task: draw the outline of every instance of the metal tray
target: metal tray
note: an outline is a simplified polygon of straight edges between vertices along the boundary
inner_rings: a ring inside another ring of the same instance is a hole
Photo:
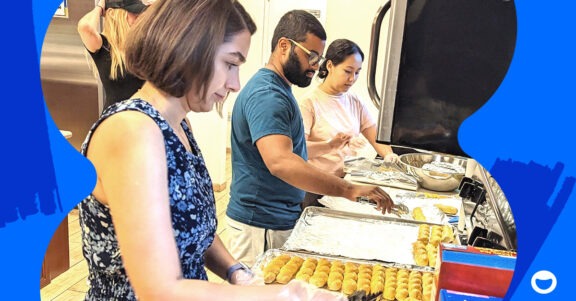
[[[289,251],[305,251],[328,256],[339,256],[347,258],[409,265],[417,267],[413,257],[413,244],[418,238],[418,225],[429,223],[401,219],[383,216],[370,216],[333,210],[328,208],[316,207],[307,207],[296,224],[295,228],[282,249]]]
[[[252,269],[254,273],[261,275],[263,266],[264,267],[274,258],[280,255],[285,254],[292,256],[298,256],[304,259],[311,258],[319,259],[322,258],[332,261],[338,260],[344,263],[350,262],[358,264],[381,265],[385,267],[392,267],[402,269],[413,270],[423,272],[434,272],[434,268],[427,266],[420,266],[405,264],[393,263],[370,260],[365,260],[342,257],[343,256],[334,256],[322,255],[310,252],[300,251],[291,251],[280,249],[269,249],[257,257]]]
[[[388,268],[396,268],[399,270],[403,269],[403,270],[433,273],[434,269],[430,267],[426,267],[406,265],[395,263],[384,263],[377,261],[373,261],[353,259],[334,256],[329,256],[321,255],[305,252],[288,251],[279,249],[269,249],[264,253],[257,257],[256,261],[251,270],[259,276],[264,278],[264,274],[263,270],[272,260],[278,256],[285,254],[292,256],[298,256],[305,260],[309,258],[319,259],[323,258],[328,260],[331,262],[338,260],[345,264],[350,262],[359,265],[361,264],[373,266],[378,265]],[[321,288],[327,289],[327,284]],[[277,282],[273,282],[269,284],[277,284]]]
[[[374,216],[381,217],[381,216],[397,218],[403,220],[415,221],[412,215],[414,208],[419,207],[422,209],[426,219],[426,223],[442,225],[449,223],[449,218],[441,210],[434,206],[434,202],[427,201],[407,200],[409,201],[401,200],[391,195],[391,196],[396,204],[402,204],[406,206],[410,212],[398,215],[391,213],[382,214],[382,211],[375,210],[374,205],[369,205],[358,202],[353,202],[345,198],[341,197],[324,196],[318,200],[319,203],[330,209],[373,217]]]

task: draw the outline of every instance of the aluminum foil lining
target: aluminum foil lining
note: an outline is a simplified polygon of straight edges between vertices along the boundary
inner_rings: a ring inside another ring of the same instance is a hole
[[[393,187],[410,190],[414,190],[418,189],[418,181],[412,176],[399,169],[395,164],[376,159],[370,160],[361,158],[349,162],[345,162],[344,170],[347,174],[346,178],[349,180],[363,183],[367,183],[376,185]]]
[[[462,204],[462,199],[457,195],[441,194],[409,191],[385,187],[383,189],[387,192],[395,203],[400,203],[405,205],[410,209],[410,214],[401,215],[397,218],[404,220],[414,221],[411,212],[417,207],[421,207],[426,219],[426,223],[441,224],[448,224],[451,219],[434,205],[439,204],[455,207],[458,211],[455,215],[457,216]],[[388,213],[384,215],[373,207],[369,205],[353,202],[345,198],[339,197],[325,196],[318,200],[322,205],[334,210],[365,215],[378,217],[382,216],[387,217],[397,217],[396,215]]]
[[[338,256],[356,259],[381,261],[412,265],[416,265],[412,254],[413,244],[418,238],[418,228],[421,222],[409,221],[396,218],[383,217],[368,217],[363,215],[318,207],[307,207],[298,221],[291,235],[282,249],[293,251],[308,251],[323,255]]]

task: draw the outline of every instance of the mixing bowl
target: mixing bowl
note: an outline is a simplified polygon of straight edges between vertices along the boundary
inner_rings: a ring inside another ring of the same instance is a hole
[[[405,172],[415,177],[421,187],[431,190],[443,192],[451,191],[457,188],[465,174],[467,158],[445,154],[413,153],[399,155],[399,164]]]

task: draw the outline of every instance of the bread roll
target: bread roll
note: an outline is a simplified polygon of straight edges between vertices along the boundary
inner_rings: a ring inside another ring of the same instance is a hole
[[[407,280],[403,281],[399,280],[396,286],[397,289],[404,289],[408,290],[408,284]]]
[[[397,288],[396,291],[395,298],[398,300],[405,300],[409,295],[409,293],[407,289],[403,288]]]
[[[386,275],[385,282],[387,286],[388,284],[389,283],[394,283],[394,285],[396,284],[397,280],[397,279],[396,275],[388,275],[387,277]]]
[[[423,285],[432,285],[434,278],[433,280],[434,275],[430,272],[424,272],[422,276]]]
[[[421,221],[426,221],[426,219],[425,215],[424,215],[421,207],[415,207],[412,212],[412,216],[414,220]]]
[[[274,258],[274,260],[277,260],[283,263],[284,264],[290,260],[291,258],[291,256],[287,254],[282,254]]]
[[[370,271],[371,273],[372,269],[372,266],[368,264],[361,264],[358,266],[358,270],[361,271]]]
[[[345,281],[347,279],[351,279],[355,281],[358,279],[358,275],[354,272],[346,272],[348,273],[344,273],[344,277]]]
[[[409,295],[412,300],[422,300],[422,291],[419,289],[412,289],[409,291]]]
[[[409,271],[405,269],[400,269],[397,273],[397,277],[400,278],[408,278],[409,274]]]
[[[359,287],[363,287],[363,286],[367,285],[369,286],[371,282],[370,279],[363,278],[359,278],[357,282],[357,286]]]
[[[301,280],[305,282],[309,282],[310,277],[311,279],[311,274],[309,274],[297,273],[295,277],[295,279]]]
[[[315,258],[310,258],[312,257],[308,258],[304,261],[307,262],[309,262],[314,264],[316,266],[318,264],[318,260]]]
[[[342,279],[331,279],[329,276],[328,280],[327,285],[328,283],[328,289],[332,291],[340,291],[342,287]]]
[[[356,281],[352,279],[346,279],[343,281],[342,288],[342,293],[349,295],[355,292],[357,287]]]
[[[276,282],[277,282],[281,284],[285,284],[289,282],[292,278],[293,274],[284,273],[280,272],[276,277]]]
[[[395,287],[391,286],[385,286],[384,291],[384,292],[383,296],[385,300],[395,300],[396,296],[396,291]]]
[[[422,285],[422,281],[421,277],[416,277],[418,278],[409,278],[409,284],[411,285],[413,284]]]
[[[329,274],[328,272],[322,271],[315,271],[312,275],[314,276],[321,277],[325,279],[327,279]]]
[[[345,265],[345,273],[354,272],[354,273],[358,271],[358,266],[356,264],[349,262],[348,261]]]
[[[298,256],[294,256],[290,258],[289,263],[291,262],[295,263],[300,266],[304,261],[304,259]]]
[[[384,282],[385,280],[385,275],[383,271],[376,271],[374,272],[373,272],[371,280],[374,281],[380,281]]]
[[[263,268],[263,272],[266,274],[267,273],[274,273],[275,275],[278,274],[282,266],[282,265],[275,264],[271,263],[272,264],[269,264]]]
[[[271,272],[268,272],[264,274],[264,282],[267,284],[273,283],[274,282],[276,278],[276,274]]]
[[[306,261],[303,262],[302,267],[303,268],[308,268],[314,270],[316,267],[316,263],[311,261],[306,260]]]
[[[312,275],[314,274],[314,270],[307,267],[303,267],[297,272],[303,274]]]
[[[430,245],[438,246],[439,244],[442,240],[442,235],[441,233],[439,234],[435,234],[431,235],[429,242],[429,246]]]
[[[321,275],[314,275],[310,277],[309,282],[310,284],[314,285],[319,288],[323,287],[326,283],[328,278]]]
[[[319,260],[318,258],[317,266],[329,266],[331,265],[329,260],[328,260],[324,258],[320,258]]]
[[[451,206],[443,204],[434,204],[434,206],[441,210],[443,212],[448,215],[453,215],[457,214],[458,210],[456,207]]]
[[[410,291],[415,290],[417,290],[421,291],[422,289],[422,285],[419,283],[408,282],[408,290]]]
[[[383,291],[384,289],[384,284],[380,282],[379,283],[373,284],[371,284],[371,293],[379,293]]]
[[[422,300],[425,301],[431,301],[432,299],[432,287],[430,286],[426,287],[424,287],[422,293]]]
[[[366,279],[371,280],[372,276],[372,273],[367,271],[362,271],[364,272],[359,272],[358,275],[358,279]]]
[[[370,283],[364,283],[361,285],[359,284],[357,288],[357,290],[363,290],[366,294],[370,294],[371,288]]]
[[[329,279],[334,279],[343,280],[344,278],[343,274],[341,273],[335,272],[331,272],[328,276],[329,281],[331,280]]]
[[[299,268],[295,265],[287,264],[280,269],[279,274],[288,274],[293,275],[297,272]]]
[[[445,225],[444,227],[443,225],[442,237],[441,241],[445,243],[450,243],[454,241],[454,232],[451,226],[449,225]]]
[[[331,266],[330,271],[329,269],[330,273],[337,273],[344,274],[345,270],[343,266]]]
[[[331,262],[331,266],[336,267],[344,267],[344,263],[342,261],[338,260],[335,260]]]
[[[330,271],[330,266],[326,265],[318,265],[315,270],[315,273],[320,272],[325,272],[327,275]]]

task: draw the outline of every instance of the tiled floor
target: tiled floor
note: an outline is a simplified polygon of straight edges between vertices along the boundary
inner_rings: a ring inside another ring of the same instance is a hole
[[[69,227],[70,261],[70,269],[52,280],[50,284],[41,289],[41,301],[76,301],[83,300],[88,288],[86,281],[88,272],[87,265],[82,255],[81,244],[81,236],[78,218],[78,211],[75,209],[70,212],[68,217]],[[228,152],[226,163],[226,189],[219,192],[215,192],[218,226],[217,232],[222,240],[227,243],[227,235],[225,219],[225,211],[228,204],[229,196],[229,186],[231,179],[230,154]],[[208,275],[209,281],[218,282],[223,282],[223,280],[208,271]]]

